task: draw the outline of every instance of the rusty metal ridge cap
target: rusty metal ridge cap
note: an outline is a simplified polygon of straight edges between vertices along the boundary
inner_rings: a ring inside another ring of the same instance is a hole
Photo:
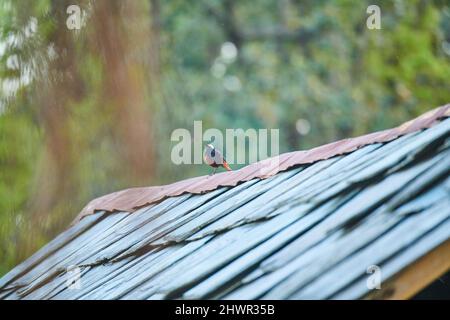
[[[120,211],[133,212],[143,207],[170,197],[178,196],[186,193],[199,194],[211,191],[223,186],[233,187],[240,183],[257,178],[264,179],[298,165],[309,164],[336,156],[352,152],[364,146],[375,143],[382,143],[390,141],[407,134],[431,127],[439,120],[450,116],[450,103],[429,111],[414,119],[394,128],[372,133],[358,137],[345,139],[337,141],[308,150],[290,152],[254,163],[235,171],[219,173],[213,176],[203,176],[195,177],[162,186],[139,187],[126,189],[102,196],[91,201],[85,206],[72,223],[73,224],[79,221],[84,217],[99,211],[114,212]]]

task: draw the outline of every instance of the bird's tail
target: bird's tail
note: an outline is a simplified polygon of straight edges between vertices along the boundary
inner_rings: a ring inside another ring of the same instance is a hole
[[[224,160],[222,165],[223,165],[224,168],[228,171],[232,171],[232,170],[226,161]]]

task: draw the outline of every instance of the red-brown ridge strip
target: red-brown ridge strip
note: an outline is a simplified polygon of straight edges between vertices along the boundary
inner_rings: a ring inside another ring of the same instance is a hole
[[[429,111],[422,115],[397,127],[353,138],[344,139],[308,150],[291,152],[279,155],[279,163],[273,162],[276,158],[270,158],[254,163],[235,171],[219,173],[212,176],[200,176],[184,180],[163,186],[139,187],[126,189],[102,196],[91,201],[87,204],[75,219],[74,224],[86,216],[98,211],[115,212],[120,211],[133,212],[143,207],[170,197],[178,196],[186,193],[201,194],[214,190],[222,186],[235,186],[240,183],[257,178],[264,179],[298,165],[311,163],[352,152],[366,145],[391,141],[403,135],[431,127],[440,119],[450,117],[450,103]]]

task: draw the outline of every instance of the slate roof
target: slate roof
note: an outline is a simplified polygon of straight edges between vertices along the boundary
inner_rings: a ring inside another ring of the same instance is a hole
[[[243,182],[258,178],[264,179],[299,165],[312,163],[352,152],[362,147],[370,144],[388,142],[403,135],[431,127],[442,118],[450,117],[450,103],[430,111],[395,128],[372,133],[354,138],[340,140],[308,150],[289,152],[276,157],[257,162],[235,171],[219,173],[213,176],[200,176],[184,180],[163,186],[142,187],[126,189],[94,199],[88,204],[76,218],[75,222],[88,215],[98,211],[125,211],[130,212],[172,196],[177,196],[186,193],[202,194],[222,186],[235,186]]]
[[[395,296],[403,290],[389,284],[439,248],[440,263],[432,265],[435,278],[450,269],[450,118],[433,121],[430,128],[414,131],[390,141],[364,145],[352,152],[307,164],[297,165],[263,179],[255,178],[230,186],[220,186],[204,194],[184,193],[151,203],[133,212],[115,212],[97,211],[85,216],[28,259],[0,279],[0,299],[234,299],[357,299],[375,293],[367,287],[368,267],[375,264],[381,268],[383,294],[374,297],[408,297],[415,292]],[[80,289],[71,289],[67,284],[68,266],[78,266],[81,274]],[[424,261],[421,265],[423,275],[426,265]]]

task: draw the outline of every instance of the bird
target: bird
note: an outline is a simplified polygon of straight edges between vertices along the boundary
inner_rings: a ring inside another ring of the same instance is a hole
[[[219,150],[215,148],[212,144],[208,144],[205,146],[204,153],[204,159],[205,163],[214,168],[214,171],[209,175],[214,175],[216,172],[217,168],[221,166],[225,168],[228,171],[232,171],[232,170]]]

